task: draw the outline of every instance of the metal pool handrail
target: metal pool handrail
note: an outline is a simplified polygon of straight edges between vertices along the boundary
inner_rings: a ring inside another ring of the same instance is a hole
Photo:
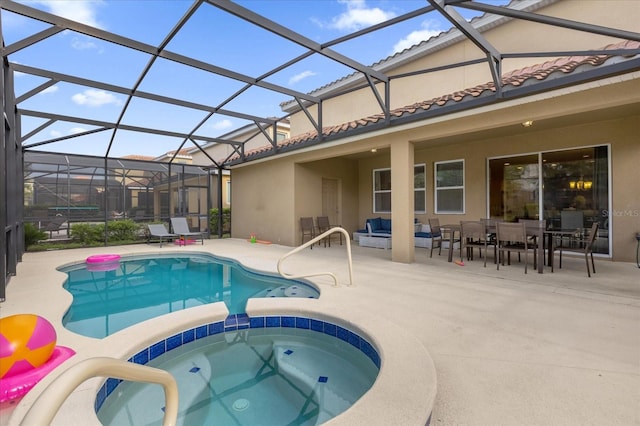
[[[290,256],[320,241],[333,233],[340,232],[345,236],[349,270],[349,286],[353,286],[353,271],[350,238],[349,233],[344,229],[340,227],[334,227],[305,243],[282,256],[278,261],[277,266],[278,273],[283,277],[289,279],[294,279],[305,278],[315,276],[327,275],[332,277],[334,281],[334,287],[338,287],[338,281],[336,275],[330,272],[323,272],[307,273],[299,275],[293,275],[287,274],[281,270],[281,263]]]
[[[70,394],[85,380],[95,377],[110,377],[125,380],[159,384],[163,386],[165,394],[164,426],[176,426],[178,410],[178,390],[177,383],[173,376],[166,371],[117,359],[105,357],[96,357],[81,361],[64,372],[52,381],[36,400],[21,422],[21,426],[39,426],[51,423],[60,407]]]

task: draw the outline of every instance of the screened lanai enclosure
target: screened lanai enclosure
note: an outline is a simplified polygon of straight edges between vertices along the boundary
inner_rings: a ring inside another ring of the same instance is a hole
[[[50,10],[51,2],[23,2],[0,0],[0,48],[3,56],[0,83],[4,126],[0,142],[0,228],[0,245],[5,261],[0,260],[0,299],[24,252],[24,227],[29,224],[46,230],[61,224],[56,236],[72,234],[74,225],[99,223],[107,226],[127,220],[137,223],[168,222],[169,217],[186,216],[192,229],[208,230],[207,211],[217,206],[222,224],[222,180],[212,178],[246,163],[356,136],[402,126],[637,71],[639,62],[637,44],[621,45],[612,50],[597,46],[545,49],[514,50],[509,46],[514,34],[506,32],[503,39],[487,39],[482,32],[511,20],[575,32],[638,42],[640,33],[598,24],[597,16],[586,22],[535,13],[541,8],[562,0],[514,0],[510,1],[434,0],[387,3],[408,5],[398,14],[319,42],[298,14],[275,14],[270,2],[203,0],[164,2],[157,7],[126,8],[136,2],[103,2],[119,12],[118,28],[108,28]],[[412,78],[482,66],[490,88],[458,100],[452,94],[409,110],[392,102],[403,97],[405,83]],[[628,58],[534,82],[507,84],[502,67],[512,60],[594,56]],[[381,60],[384,54],[372,39],[375,34],[386,39],[396,27],[408,35],[432,18],[442,19],[450,29]],[[476,50],[465,57],[449,57],[433,66],[409,72],[397,68],[414,55],[426,54],[441,39],[444,45],[469,40]],[[376,119],[333,123],[330,118],[342,116],[338,98],[365,90]],[[187,151],[205,158],[198,166],[180,163],[175,155],[166,162],[146,162],[127,159],[130,154],[149,154]],[[564,184],[563,203],[575,202],[588,181],[596,190],[601,179],[588,180],[588,174]],[[298,133],[279,144],[278,126],[296,116]],[[309,76],[319,65],[327,69],[320,82],[304,88],[294,76]],[[239,130],[254,126],[269,149],[251,149],[251,139]],[[217,145],[229,150],[220,159],[205,149]],[[111,109],[99,111],[91,102],[111,101]],[[310,2],[286,2],[288,8],[307,8]],[[142,21],[154,24],[141,34],[135,34]],[[52,93],[57,93],[56,102],[40,102]],[[221,133],[218,120],[232,125]],[[260,184],[276,185],[266,178]],[[219,43],[222,32],[228,38]],[[187,90],[190,82],[198,86]],[[137,142],[144,146],[134,151]]]
[[[70,237],[75,223],[89,224],[104,223],[108,231],[109,223],[129,219],[141,224],[162,222],[168,225],[170,217],[187,217],[190,227],[195,230],[208,231],[208,212],[211,208],[209,171],[201,167],[185,164],[165,163],[38,152],[25,152],[24,157],[24,221],[50,233],[52,238],[54,230],[57,237]],[[140,226],[140,232],[144,232],[144,226]],[[110,243],[105,236],[105,244]]]

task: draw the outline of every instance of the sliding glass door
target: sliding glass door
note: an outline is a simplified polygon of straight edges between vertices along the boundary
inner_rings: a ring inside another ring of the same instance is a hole
[[[555,229],[577,229],[588,230],[594,222],[598,222],[600,228],[594,251],[598,253],[609,254],[609,224],[607,212],[609,208],[609,150],[607,146],[597,146],[576,149],[545,152],[517,156],[489,159],[489,212],[491,217],[514,221],[522,218],[547,220],[547,227]]]

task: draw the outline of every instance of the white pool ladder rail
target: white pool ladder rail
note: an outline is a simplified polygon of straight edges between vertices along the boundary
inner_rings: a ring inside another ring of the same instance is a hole
[[[349,233],[344,229],[340,227],[334,227],[296,248],[282,256],[278,261],[277,266],[278,273],[283,277],[289,279],[293,279],[306,278],[316,276],[322,276],[326,275],[332,277],[334,283],[334,287],[338,287],[338,280],[335,274],[328,272],[317,272],[294,275],[288,274],[282,271],[281,265],[284,260],[294,254],[297,253],[334,233],[341,233],[345,236],[349,274],[349,286],[354,286],[353,279],[353,269],[350,239]]]
[[[163,386],[165,395],[164,426],[175,426],[177,421],[178,407],[178,391],[177,382],[171,374],[163,370],[108,357],[96,357],[81,361],[68,369],[50,383],[31,406],[20,424],[22,426],[40,426],[50,424],[61,406],[71,393],[85,380],[95,377],[110,377],[125,380],[159,384]]]

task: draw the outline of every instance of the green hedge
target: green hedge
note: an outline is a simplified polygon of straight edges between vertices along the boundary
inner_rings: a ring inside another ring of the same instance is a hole
[[[45,240],[47,237],[47,233],[38,229],[34,224],[26,222],[28,223],[24,223],[24,238],[25,248],[27,249],[31,246],[37,244],[41,240]]]
[[[218,235],[218,216],[219,208],[212,208],[209,212],[210,235]],[[230,233],[231,212],[231,208],[224,208],[222,212],[223,216],[223,233]]]
[[[105,236],[105,224],[91,224],[79,223],[71,225],[71,236],[72,240],[79,242],[85,245],[90,245],[99,242],[104,242]],[[128,219],[108,222],[107,235],[107,242],[129,241],[136,240],[141,226],[132,220]]]

